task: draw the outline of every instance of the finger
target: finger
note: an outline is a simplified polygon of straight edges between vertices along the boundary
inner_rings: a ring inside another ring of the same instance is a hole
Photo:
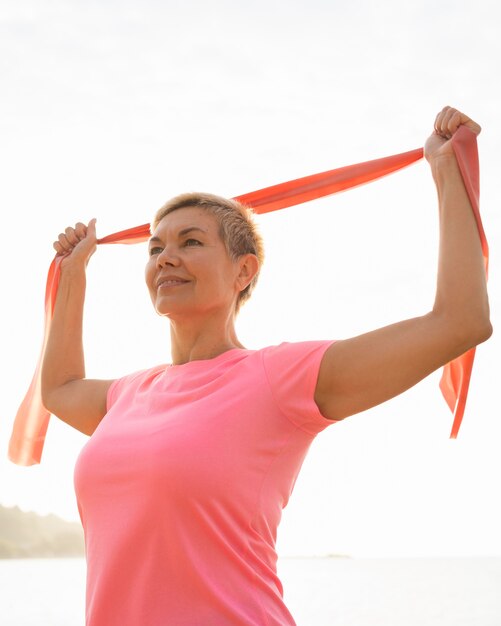
[[[67,227],[65,230],[65,233],[67,241],[73,246],[77,245],[79,241],[79,239],[75,233],[75,229],[71,227]]]
[[[86,237],[87,233],[87,229],[86,225],[80,222],[75,225],[75,234],[79,241],[80,241]]]
[[[449,137],[453,135],[462,123],[462,119],[468,119],[458,111],[452,108],[452,113],[446,121],[447,125],[446,131]]]
[[[444,134],[443,133],[442,128],[443,120],[448,111],[450,107],[446,106],[437,114],[434,125],[435,132],[440,135]]]
[[[437,116],[435,123],[435,132],[444,138],[450,138],[449,135],[448,125],[450,118],[454,115],[455,109],[454,109],[446,105],[440,112]]]
[[[67,253],[65,249],[63,248],[59,242],[60,241],[57,241],[53,242],[53,247],[58,255],[62,255]]]
[[[447,109],[442,117],[441,122],[441,131],[442,135],[448,139],[450,139],[453,132],[458,128],[454,124],[454,119],[459,119],[457,115],[458,111],[451,107],[447,107]]]
[[[460,126],[464,125],[471,129],[477,136],[481,131],[481,127],[465,114],[456,109],[449,107],[442,120],[442,131],[449,139],[457,131]]]
[[[66,233],[60,233],[58,237],[58,242],[62,249],[66,252],[71,252],[71,251],[74,247],[74,246],[68,239]]]
[[[481,131],[481,127],[465,114],[450,106],[446,106],[440,111],[436,117],[434,127],[436,133],[445,138],[450,139],[461,125],[465,125],[478,135]]]

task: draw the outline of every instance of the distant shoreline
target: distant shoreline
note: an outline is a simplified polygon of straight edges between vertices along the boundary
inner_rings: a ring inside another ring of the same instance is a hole
[[[311,560],[312,559],[350,559],[354,558],[350,555],[342,554],[328,554],[324,555],[279,555],[279,559],[292,559],[296,560],[307,559]]]
[[[83,529],[79,523],[68,522],[52,514],[41,516],[33,512],[24,512],[18,507],[5,507],[0,505],[0,559],[67,558],[77,558],[85,556],[85,549]]]

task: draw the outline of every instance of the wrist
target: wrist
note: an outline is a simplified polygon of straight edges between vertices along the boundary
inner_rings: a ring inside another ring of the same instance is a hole
[[[457,179],[457,176],[461,177],[461,175],[457,161],[454,153],[448,153],[434,156],[429,162],[433,179],[437,185],[442,185],[450,181]]]
[[[87,263],[83,259],[73,258],[69,254],[69,256],[65,258],[61,264],[60,270],[61,272],[61,279],[68,279],[72,281],[81,279],[85,280]]]

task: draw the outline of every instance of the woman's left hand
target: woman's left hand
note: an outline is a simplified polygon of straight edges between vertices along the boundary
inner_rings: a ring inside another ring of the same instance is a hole
[[[446,106],[438,114],[435,120],[434,131],[427,140],[424,149],[424,155],[431,164],[436,158],[452,156],[454,154],[450,140],[461,125],[465,125],[477,135],[482,131],[480,126],[463,113],[451,107]]]

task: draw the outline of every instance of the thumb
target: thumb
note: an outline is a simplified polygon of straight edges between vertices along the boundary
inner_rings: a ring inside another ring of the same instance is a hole
[[[480,135],[481,129],[480,125],[464,114],[460,112],[460,118],[458,126],[459,128],[459,125],[464,125],[474,132],[476,135]]]
[[[92,238],[96,238],[96,224],[97,220],[96,218],[92,218],[89,222],[87,226],[87,234],[91,236]]]

